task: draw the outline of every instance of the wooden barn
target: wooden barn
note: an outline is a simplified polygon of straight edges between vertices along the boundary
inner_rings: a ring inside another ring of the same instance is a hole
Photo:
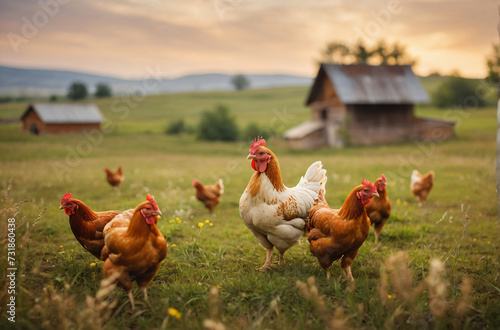
[[[292,148],[312,148],[325,146],[340,147],[347,145],[370,145],[417,140],[442,140],[454,136],[454,122],[428,118],[417,118],[414,114],[414,103],[430,102],[428,96],[410,67],[406,65],[391,66],[387,65],[374,66],[366,65],[344,65],[322,64],[307,98],[306,105],[311,107],[312,113],[311,120],[285,132],[284,137]]]
[[[74,133],[96,129],[100,129],[101,124],[103,121],[103,116],[95,104],[74,104],[52,103],[42,104],[44,103],[35,103],[30,105],[21,117],[23,124],[23,131],[36,135]]]

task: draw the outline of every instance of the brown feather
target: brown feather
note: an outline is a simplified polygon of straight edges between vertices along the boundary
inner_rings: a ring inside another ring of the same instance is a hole
[[[69,216],[70,224],[71,229],[75,237],[82,246],[97,258],[101,258],[101,251],[104,246],[104,243],[102,233],[104,226],[116,216],[122,212],[120,211],[113,211],[95,212],[88,207],[84,202],[76,199],[70,199],[69,201],[75,202],[78,206],[75,213]]]
[[[360,185],[352,190],[339,210],[330,209],[324,197],[324,192],[320,190],[320,193],[309,213],[310,219],[308,223],[310,248],[311,253],[316,257],[323,268],[328,271],[334,261],[342,258],[342,268],[350,267],[359,249],[368,236],[370,225],[365,208],[360,199],[357,198],[356,193],[364,188],[364,185]]]
[[[193,178],[193,184],[196,190],[196,198],[205,205],[204,206],[212,212],[218,206],[220,202],[220,198],[222,194],[222,188],[218,182],[212,185],[204,185],[199,181]]]

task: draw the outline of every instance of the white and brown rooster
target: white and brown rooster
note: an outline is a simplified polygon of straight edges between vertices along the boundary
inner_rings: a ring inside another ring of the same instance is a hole
[[[255,171],[239,202],[239,208],[240,214],[245,224],[252,232],[259,242],[267,250],[267,257],[263,266],[258,270],[265,270],[271,266],[271,257],[275,246],[280,253],[280,264],[284,264],[284,254],[289,248],[297,243],[303,235],[309,212],[320,189],[325,189],[326,179],[326,170],[322,169],[322,164],[319,160],[311,165],[295,187],[291,188],[286,187],[283,183],[277,157],[270,149],[266,148],[266,141],[259,137],[251,145],[247,159],[252,159],[252,167]]]

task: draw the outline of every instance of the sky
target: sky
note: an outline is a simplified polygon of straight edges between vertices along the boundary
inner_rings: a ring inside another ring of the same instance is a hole
[[[492,43],[498,43],[499,2],[494,0],[301,0],[36,0],[0,0],[0,65],[20,67],[67,70],[137,79],[148,74],[148,68],[155,68],[165,77],[171,78],[193,73],[266,74],[282,73],[313,77],[317,71],[317,62],[327,43],[336,41],[348,44],[361,40],[368,46],[382,39],[390,43],[398,42],[406,46],[407,53],[418,60],[413,70],[422,76],[436,71],[446,75],[457,70],[463,76],[481,78],[486,75],[485,57],[492,52]]]

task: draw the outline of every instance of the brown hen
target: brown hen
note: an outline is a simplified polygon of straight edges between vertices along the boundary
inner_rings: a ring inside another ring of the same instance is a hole
[[[361,185],[354,188],[348,196],[340,209],[331,209],[325,199],[325,194],[324,190],[320,190],[314,204],[310,210],[309,215],[310,219],[308,223],[309,234],[307,239],[310,243],[310,251],[318,260],[323,269],[327,272],[327,277],[330,278],[329,270],[334,261],[341,259],[341,266],[350,280],[354,280],[350,268],[360,248],[366,239],[368,235],[370,227],[370,222],[364,206],[371,202],[372,197],[378,195],[375,187],[369,181],[363,180]]]
[[[105,259],[103,267],[103,274],[106,278],[118,274],[117,284],[126,291],[132,306],[132,310],[136,309],[131,290],[134,281],[135,281],[147,301],[147,292],[146,288],[156,274],[159,268],[161,263],[165,258],[167,254],[167,246],[165,238],[159,231],[157,227],[157,222],[161,213],[153,196],[147,194],[147,200],[139,205],[132,211],[123,212],[120,216],[115,217],[104,229],[105,246],[103,250],[103,259]]]
[[[85,249],[96,257],[100,259],[101,253],[104,246],[103,230],[106,224],[112,220],[117,215],[121,213],[121,211],[111,211],[95,212],[88,207],[84,202],[73,198],[70,193],[66,193],[62,199],[60,209],[64,209],[65,213],[69,216],[70,227],[75,237],[78,241]]]
[[[204,185],[199,181],[194,178],[192,182],[193,186],[196,190],[196,198],[205,205],[206,208],[212,213],[215,208],[220,202],[220,198],[224,192],[224,187],[222,179],[219,179],[215,184],[211,185]]]
[[[104,171],[106,174],[106,178],[109,184],[113,187],[114,187],[118,188],[120,185],[124,180],[123,170],[122,166],[119,166],[117,170],[114,172],[109,169],[106,167],[104,167]]]
[[[385,224],[390,217],[391,207],[391,203],[388,197],[386,188],[387,184],[387,180],[383,173],[381,177],[376,180],[374,184],[380,197],[374,198],[366,207],[367,214],[369,218],[372,225],[374,225],[375,243],[378,244],[380,234]]]

